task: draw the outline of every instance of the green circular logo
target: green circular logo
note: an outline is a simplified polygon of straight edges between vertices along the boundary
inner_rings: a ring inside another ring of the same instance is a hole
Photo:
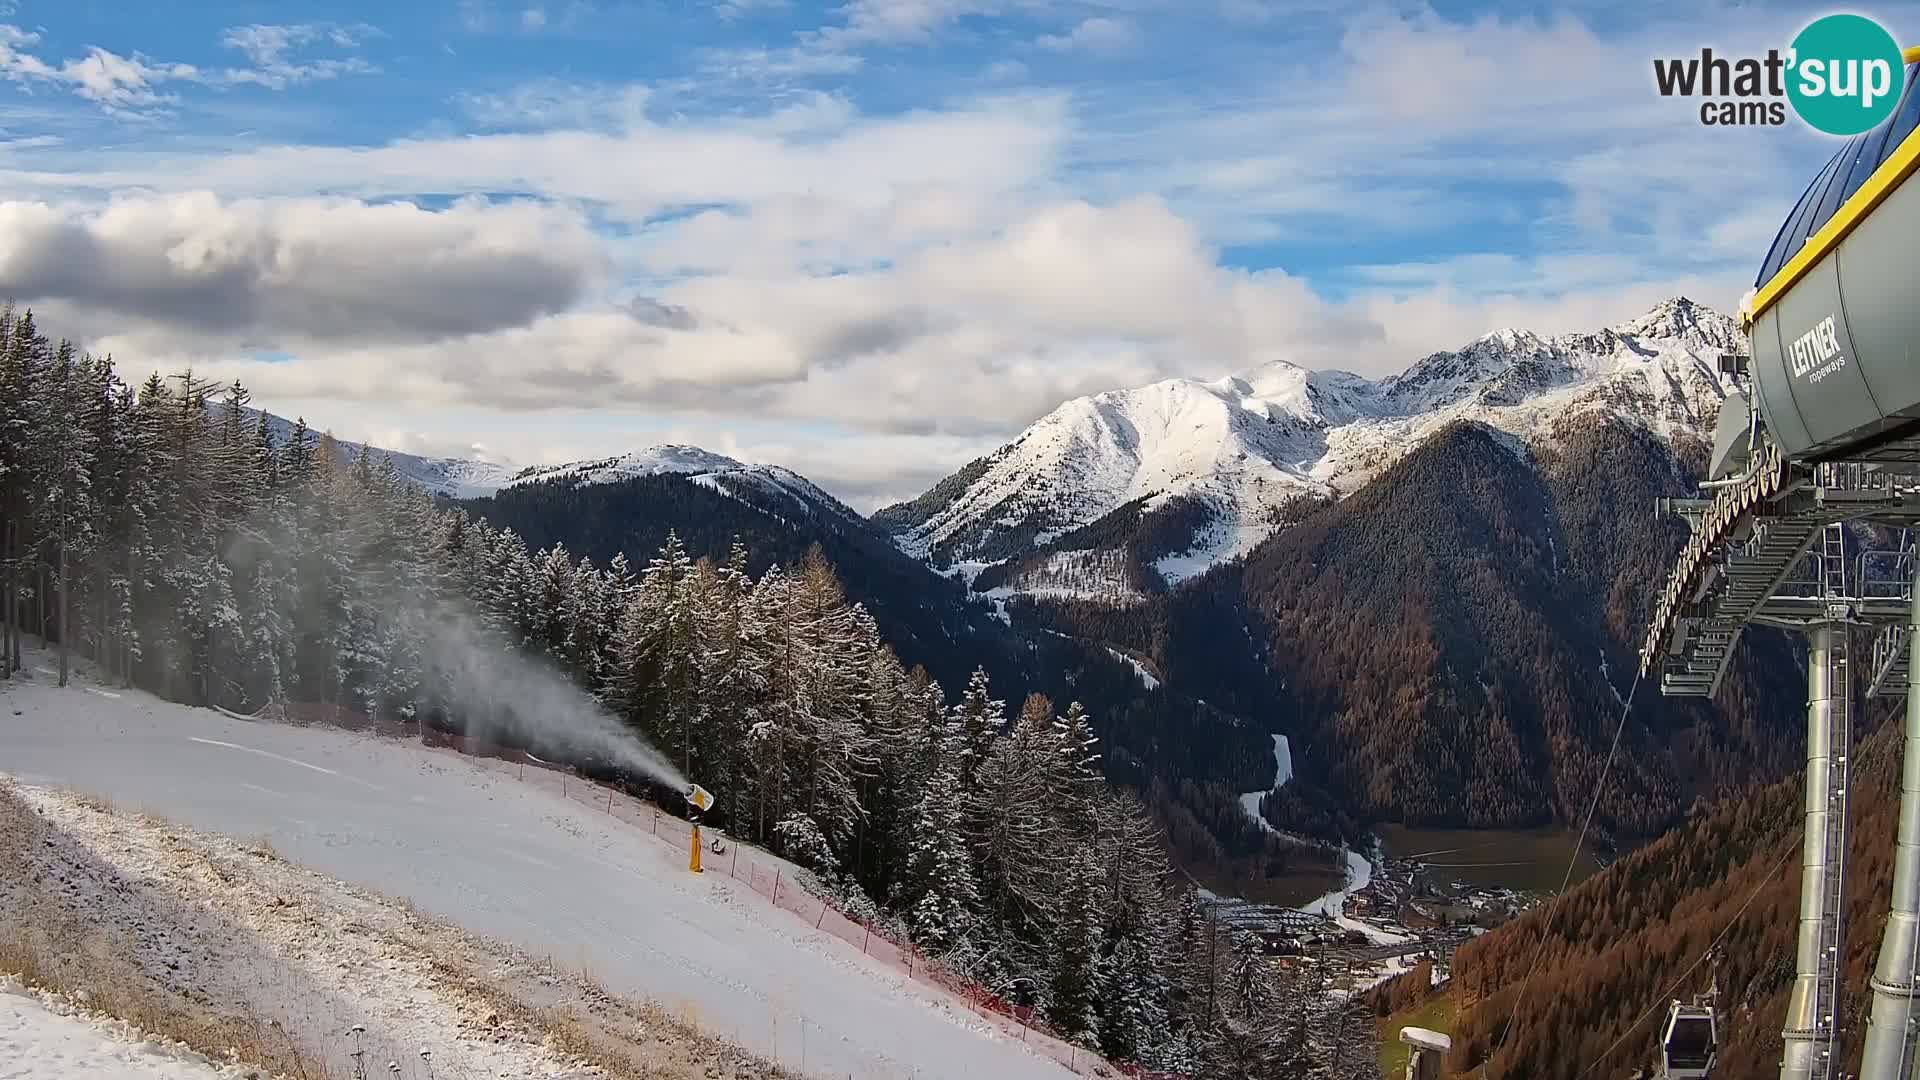
[[[1805,27],[1791,43],[1787,94],[1797,114],[1812,127],[1830,135],[1848,136],[1867,131],[1888,118],[1900,100],[1906,74],[1900,46],[1887,31],[1871,19],[1850,13],[1822,17]]]

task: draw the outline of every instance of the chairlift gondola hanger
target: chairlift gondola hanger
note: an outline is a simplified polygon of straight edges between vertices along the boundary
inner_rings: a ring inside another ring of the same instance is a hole
[[[1676,999],[1670,1004],[1668,1019],[1662,1030],[1660,1080],[1708,1080],[1717,1062],[1718,1039],[1717,1022],[1718,972],[1721,956],[1717,945],[1709,955],[1711,978],[1708,991],[1696,996],[1691,1003]]]

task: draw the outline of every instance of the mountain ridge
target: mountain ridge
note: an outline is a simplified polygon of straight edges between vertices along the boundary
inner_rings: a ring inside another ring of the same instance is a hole
[[[912,502],[885,507],[872,516],[895,531],[904,550],[937,563],[961,564],[974,573],[986,565],[1044,556],[1057,539],[1139,499],[1147,516],[1184,499],[1196,523],[1184,547],[1153,559],[1152,570],[1167,584],[1176,584],[1224,560],[1244,555],[1274,530],[1275,515],[1294,498],[1336,499],[1350,494],[1453,420],[1475,420],[1527,442],[1546,438],[1560,417],[1593,411],[1619,416],[1665,436],[1706,432],[1726,388],[1717,371],[1717,355],[1745,349],[1734,321],[1685,297],[1675,297],[1634,318],[1597,331],[1548,336],[1514,328],[1491,331],[1458,349],[1424,355],[1397,374],[1373,381],[1344,371],[1310,370],[1282,361],[1210,381],[1180,378],[1069,400],[991,454],[975,460]]]

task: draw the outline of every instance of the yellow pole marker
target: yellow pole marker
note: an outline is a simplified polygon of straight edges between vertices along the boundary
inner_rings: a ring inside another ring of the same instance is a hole
[[[689,870],[694,873],[702,873],[700,847],[701,849],[698,815],[711,808],[714,802],[713,797],[707,790],[696,784],[689,784],[687,790],[684,794],[691,808],[690,855]]]

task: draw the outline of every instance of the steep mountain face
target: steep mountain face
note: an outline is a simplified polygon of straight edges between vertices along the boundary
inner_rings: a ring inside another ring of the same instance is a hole
[[[1568,415],[1534,447],[1484,425],[1460,421],[1443,429],[1353,495],[1282,526],[1246,556],[1167,594],[1130,605],[1040,596],[1017,604],[1016,613],[1050,629],[1137,652],[1174,688],[1284,731],[1291,738],[1296,771],[1326,789],[1335,805],[1364,819],[1439,825],[1521,825],[1578,820],[1591,796],[1628,695],[1647,599],[1685,535],[1682,525],[1649,517],[1653,497],[1687,492],[1701,448],[1683,438],[1678,450],[1636,422]],[[1785,639],[1756,631],[1717,702],[1669,700],[1641,687],[1596,820],[1603,835],[1628,840],[1650,836],[1678,819],[1692,799],[1784,774],[1795,762],[1793,733],[1803,695]]]
[[[1068,401],[993,455],[977,460],[913,502],[886,508],[874,517],[898,533],[904,549],[940,563],[1003,563],[990,582],[1017,590],[1134,599],[1252,550],[1305,499],[1335,499],[1353,492],[1447,425],[1469,419],[1534,442],[1570,415],[1620,417],[1664,436],[1704,432],[1723,393],[1716,358],[1745,347],[1731,319],[1678,297],[1631,321],[1592,333],[1545,337],[1523,331],[1499,330],[1462,348],[1425,357],[1400,374],[1380,380],[1277,363],[1212,382],[1180,379]],[[1105,576],[1088,571],[1089,551],[1126,551]],[[1140,529],[1156,533],[1149,544],[1133,542]],[[1090,526],[1104,547],[1085,547]]]

